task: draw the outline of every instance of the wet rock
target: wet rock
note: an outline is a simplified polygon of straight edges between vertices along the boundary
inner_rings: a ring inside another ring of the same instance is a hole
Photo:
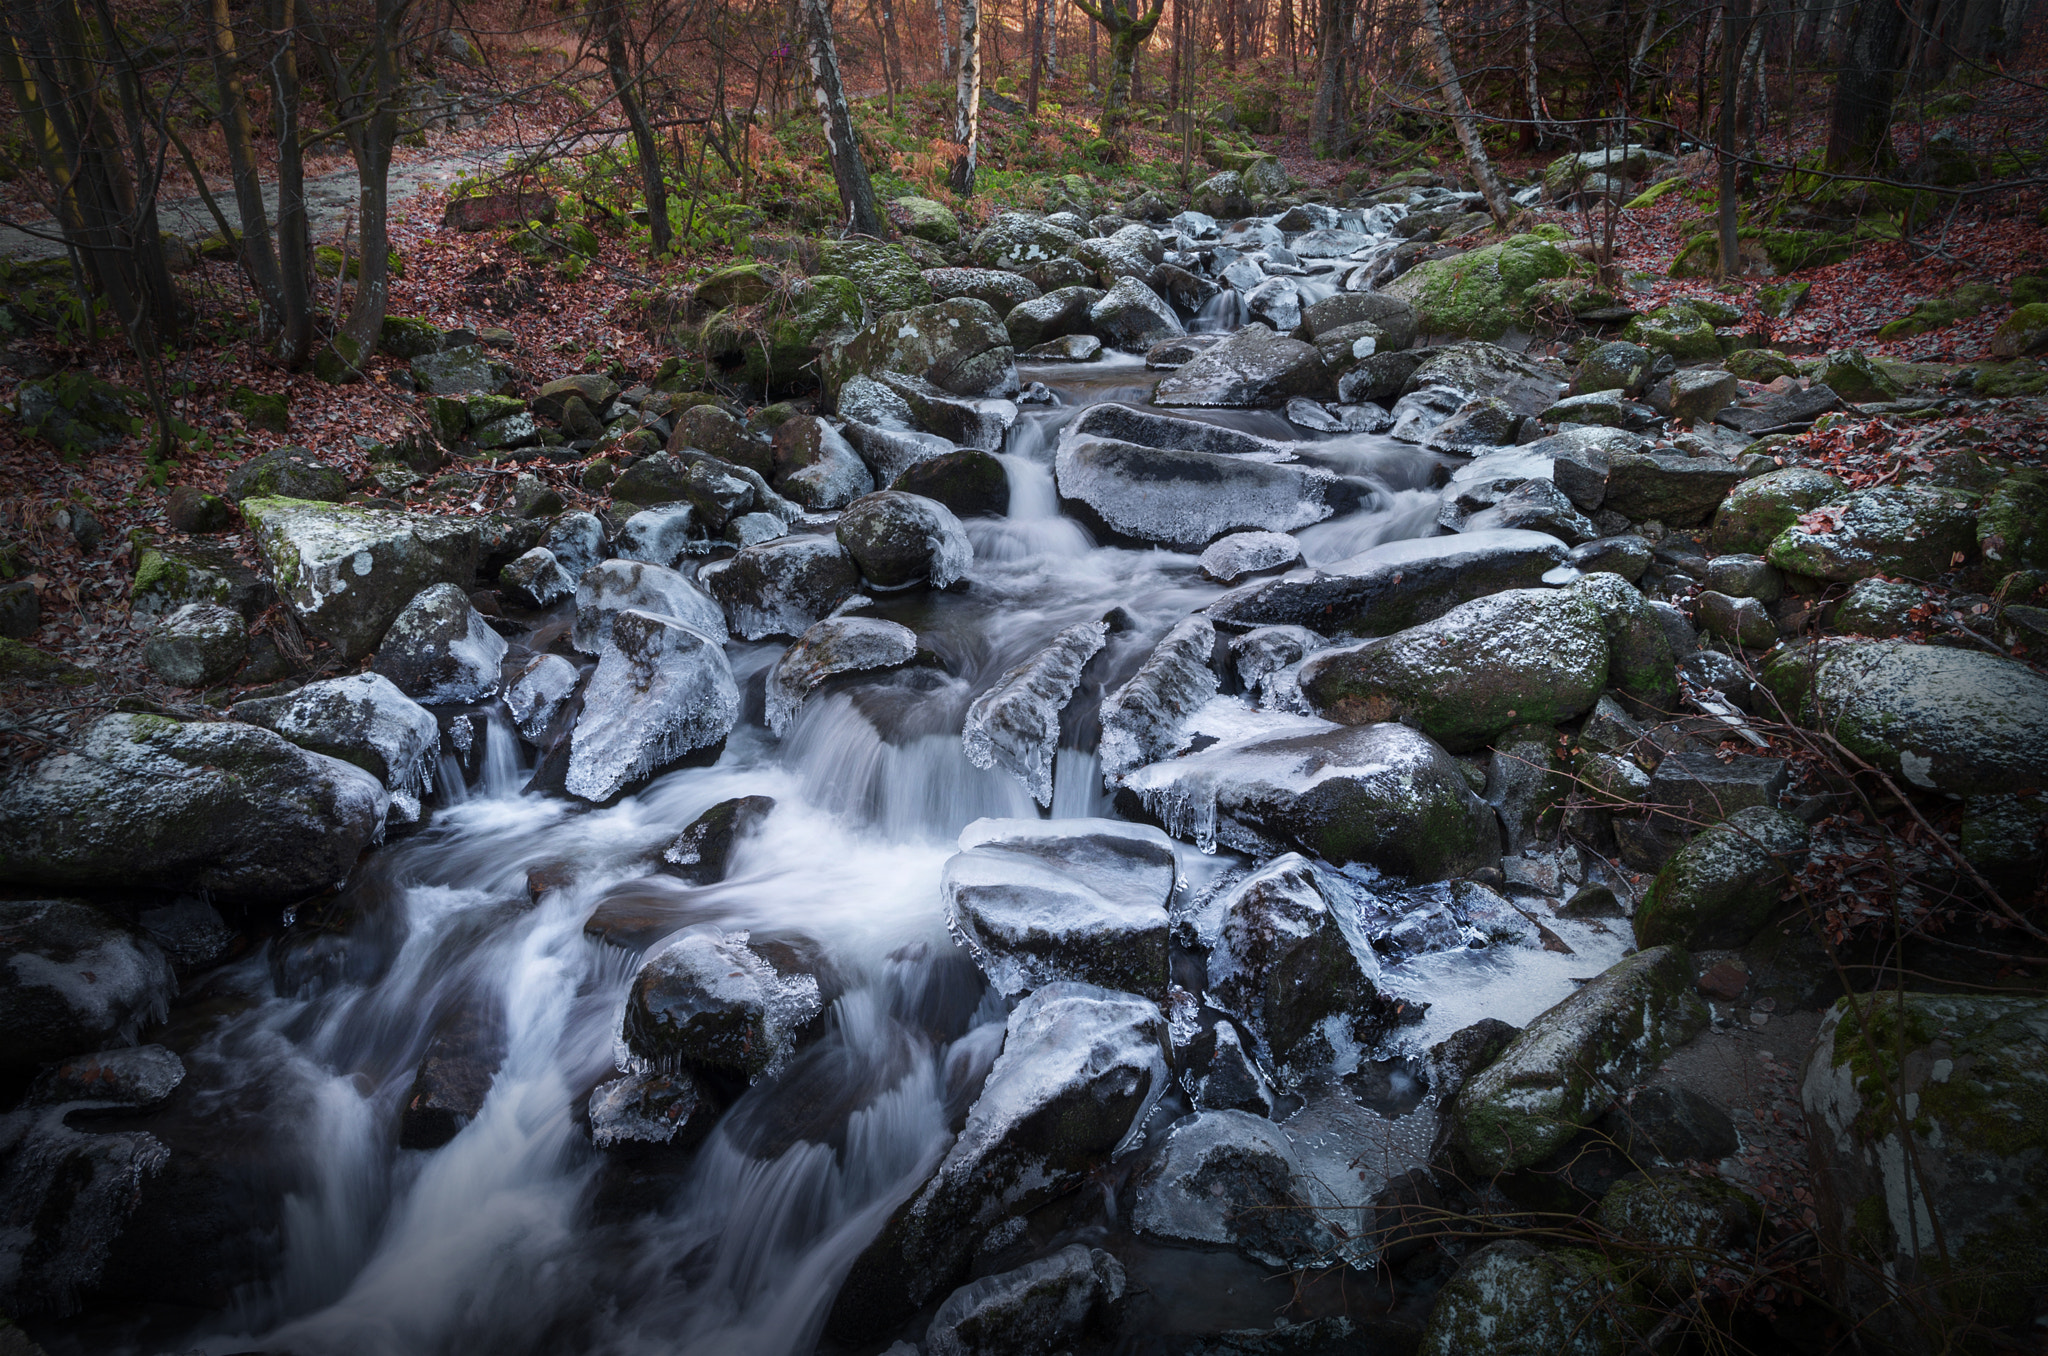
[[[78,1055],[42,1072],[24,1099],[23,1105],[63,1105],[84,1102],[110,1108],[144,1109],[162,1103],[186,1077],[185,1066],[176,1054],[160,1045],[143,1045]]]
[[[450,583],[433,586],[414,597],[394,620],[379,645],[372,667],[408,696],[427,703],[473,702],[495,694],[507,644],[471,605],[463,588]]]
[[[554,553],[545,547],[536,547],[516,558],[498,572],[499,589],[516,602],[529,607],[545,607],[574,593],[576,584]]]
[[[1070,427],[1074,435],[1084,435],[1132,443],[1151,448],[1193,451],[1271,461],[1286,461],[1293,457],[1295,447],[1285,442],[1260,437],[1198,419],[1168,415],[1130,405],[1111,402],[1090,406],[1078,415]]]
[[[1160,1152],[1135,1185],[1131,1226],[1144,1234],[1183,1243],[1231,1247],[1268,1266],[1287,1268],[1312,1265],[1329,1257],[1339,1247],[1339,1235],[1316,1207],[1333,1205],[1332,1193],[1307,1171],[1286,1131],[1263,1117],[1238,1110],[1205,1111],[1174,1124]]]
[[[1266,279],[1244,295],[1244,302],[1250,319],[1262,323],[1282,335],[1292,334],[1302,324],[1301,288],[1293,277],[1279,276]]]
[[[162,1173],[171,1153],[165,1144],[148,1131],[79,1132],[65,1124],[66,1110],[59,1107],[17,1114],[0,1125],[0,1143],[8,1152],[0,1160],[0,1200],[7,1204],[10,1227],[6,1247],[7,1275],[0,1282],[0,1301],[10,1312],[72,1312],[105,1280],[109,1258],[129,1230],[149,1184]],[[12,1355],[37,1356],[41,1351],[10,1324],[0,1330],[0,1341]]]
[[[1493,811],[1472,791],[1456,761],[1428,736],[1394,723],[1339,728],[1318,723],[1307,733],[1251,736],[1215,744],[1188,755],[1142,768],[1125,778],[1124,793],[1172,834],[1206,849],[1219,845],[1260,855],[1297,850],[1338,865],[1360,861],[1416,881],[1442,880],[1498,863],[1499,829]]]
[[[1008,999],[1058,981],[1074,980],[1161,999],[1168,987],[1167,907],[1175,885],[1176,859],[1172,841],[1156,829],[1112,820],[983,820],[968,826],[959,839],[960,852],[946,862],[940,883],[949,926],[997,991]]]
[[[1489,1243],[1469,1256],[1437,1298],[1418,1350],[1421,1356],[1474,1356],[1478,1353],[1539,1352],[1570,1356],[1606,1356],[1624,1349],[1631,1334],[1654,1326],[1654,1318],[1644,1312],[1630,1278],[1596,1253],[1574,1249],[1545,1250],[1519,1239]]]
[[[1904,576],[1929,581],[1949,572],[1956,557],[1967,558],[1976,548],[1975,495],[1927,484],[1883,486],[1852,492],[1840,501],[1839,508],[1821,507],[1783,529],[1764,551],[1768,561],[1782,570],[1844,583],[1876,575]]]
[[[2040,1185],[2048,1151],[2048,1124],[2035,1109],[2048,1068],[2048,1009],[2039,997],[1884,993],[1853,1000],[1862,1010],[1860,1021],[1839,1001],[1824,1017],[1805,1071],[1802,1093],[1822,1245],[1844,1259],[1828,1276],[1832,1297],[1849,1311],[1874,1316],[1867,1325],[1878,1339],[1901,1350],[1927,1350],[1924,1330],[1899,1307],[1893,1287],[1908,1288],[1936,1312],[1969,1313],[1989,1340],[2013,1340],[2038,1327],[2038,1244],[2048,1206]]]
[[[1162,544],[1185,550],[1198,550],[1220,537],[1241,530],[1291,531],[1328,518],[1338,507],[1356,503],[1358,489],[1326,470],[1181,449],[1150,447],[1070,430],[1062,439],[1055,460],[1055,479],[1061,498],[1093,524],[1118,537]]]
[[[1640,536],[1628,535],[1597,538],[1578,545],[1565,557],[1564,565],[1582,574],[1603,573],[1614,574],[1633,584],[1640,579],[1651,563],[1652,551],[1649,543]]]
[[[549,527],[542,543],[555,557],[573,585],[585,571],[605,558],[606,535],[603,523],[596,515],[582,510],[572,510],[558,516]]]
[[[507,709],[520,733],[530,742],[539,744],[566,709],[580,678],[576,665],[559,655],[543,654],[530,659],[507,687],[504,698]]]
[[[144,661],[155,676],[171,686],[192,689],[207,687],[230,676],[239,667],[247,651],[248,639],[242,616],[226,607],[201,603],[186,603],[164,617],[144,646]]]
[[[890,482],[891,489],[937,501],[958,517],[1006,516],[1010,506],[1010,486],[1002,463],[985,451],[967,449],[932,457],[905,468]]]
[[[616,544],[619,558],[673,568],[689,555],[703,546],[694,508],[686,503],[647,509],[632,515],[621,528]]]
[[[1145,352],[1147,370],[1174,370],[1221,342],[1224,336],[1210,332],[1162,341]]]
[[[952,1293],[939,1307],[927,1331],[923,1348],[927,1356],[1020,1356],[1024,1353],[1062,1349],[1096,1329],[1108,1329],[1127,1286],[1122,1265],[1106,1251],[1073,1244],[1018,1269],[976,1279]]]
[[[859,589],[859,574],[853,559],[834,537],[791,536],[743,548],[732,559],[704,568],[699,577],[714,599],[722,605],[731,632],[741,639],[756,640],[775,635],[798,636]]]
[[[770,796],[750,795],[719,802],[694,820],[662,850],[660,869],[693,885],[712,885],[725,878],[734,849],[740,840],[752,834],[772,811],[776,803]]]
[[[836,537],[858,567],[865,582],[876,589],[895,590],[923,582],[934,588],[945,589],[962,578],[973,557],[973,547],[958,519],[942,503],[900,491],[890,490],[867,495],[851,503],[837,520]]]
[[[423,798],[432,790],[440,743],[439,727],[434,717],[379,673],[365,673],[310,683],[282,696],[238,702],[231,710],[234,719],[271,730],[302,748],[352,764],[378,780],[391,795],[390,819],[406,823],[420,818]]]
[[[1033,216],[1020,213],[1000,213],[974,237],[970,247],[970,261],[978,268],[1025,272],[1033,265],[1063,256],[1082,239],[1075,232]]]
[[[1555,724],[1589,711],[1607,682],[1609,649],[1600,613],[1590,602],[1567,593],[1544,590],[1513,590],[1457,606],[1438,619],[1380,639],[1322,652],[1303,663],[1301,691],[1318,712],[1353,726],[1395,719],[1407,720],[1453,749],[1474,748],[1517,722]]]
[[[89,1052],[116,1040],[133,1038],[146,1024],[163,1021],[178,987],[171,964],[156,944],[83,901],[60,899],[0,900],[0,1067],[15,1071]]]
[[[1295,538],[1284,533],[1261,531],[1248,531],[1223,537],[1204,550],[1198,561],[1202,574],[1215,582],[1230,584],[1248,576],[1291,567],[1301,561],[1301,549]]]
[[[389,798],[373,777],[337,760],[302,750],[273,732],[238,722],[185,723],[151,715],[119,713],[103,717],[88,729],[73,751],[56,754],[13,776],[0,791],[0,855],[16,880],[64,887],[206,891],[217,903],[276,906],[328,888],[346,878],[362,850],[380,835]]]
[[[1235,626],[1310,625],[1327,634],[1383,635],[1438,618],[1464,602],[1510,589],[1531,589],[1566,556],[1566,544],[1544,533],[1495,531],[1391,542],[1325,568],[1299,570],[1273,580],[1255,582],[1226,594],[1207,610],[1212,619]]]
[[[1693,948],[1745,946],[1775,911],[1790,876],[1804,862],[1810,836],[1804,822],[1774,808],[1754,806],[1737,811],[1698,835],[1663,865],[1637,909],[1633,923],[1639,944],[1649,946],[1671,943]]]
[[[1384,352],[1411,348],[1415,338],[1415,321],[1413,309],[1405,300],[1382,293],[1340,292],[1308,304],[1303,310],[1302,325],[1308,339],[1317,340],[1335,329],[1367,321],[1383,332],[1386,338],[1379,346]]]
[[[1623,960],[1532,1021],[1497,1060],[1467,1081],[1453,1108],[1452,1141],[1479,1172],[1493,1174],[1531,1166],[1558,1149],[1606,1108],[1615,1091],[1639,1081],[1671,1051],[1704,1029],[1708,1014],[1693,992],[1693,964],[1683,949],[1661,945]]]
[[[750,945],[749,933],[702,928],[687,931],[649,958],[636,975],[629,991],[620,1037],[625,1059],[637,1062],[636,1072],[691,1072],[717,1083],[753,1083],[780,1070],[789,1061],[801,1032],[824,1009],[817,977],[791,967],[789,948],[763,950]]]
[[[1890,641],[1830,640],[1813,647],[1785,647],[1766,664],[1762,679],[1803,723],[1827,729],[1853,753],[1918,787],[1962,795],[2020,793],[2048,785],[2048,681],[2015,661],[1987,653]]]
[[[1513,443],[1520,418],[1506,402],[1490,397],[1480,397],[1464,402],[1422,439],[1431,450],[1460,455],[1472,455],[1482,449]]]
[[[481,1110],[503,1056],[504,1040],[501,1021],[485,1002],[463,1002],[438,1022],[402,1105],[398,1141],[401,1149],[432,1150],[449,1143]]]
[[[1466,517],[1459,531],[1483,531],[1506,530],[1540,532],[1554,537],[1574,547],[1596,539],[1600,531],[1559,488],[1549,480],[1533,478],[1504,494],[1492,505]]]
[[[1611,457],[1603,506],[1634,521],[1656,520],[1669,526],[1686,527],[1705,522],[1743,478],[1735,464],[1711,458],[1652,453],[1622,453]]]
[[[818,512],[842,508],[874,489],[874,479],[866,464],[839,432],[815,416],[799,416],[778,427],[775,437],[776,488],[783,494],[809,511]]]
[[[225,498],[237,505],[250,498],[282,498],[333,503],[344,498],[348,490],[348,478],[338,469],[317,459],[312,453],[302,447],[285,447],[261,454],[238,466],[226,476],[223,487]]]
[[[1284,401],[1287,397],[1317,392],[1326,380],[1320,354],[1312,345],[1281,336],[1262,324],[1252,322],[1217,345],[1196,356],[1158,383],[1153,395],[1154,403],[1167,407],[1200,408],[1255,408]]]
[[[1028,349],[1067,336],[1084,333],[1090,328],[1090,309],[1104,297],[1102,290],[1089,286],[1072,286],[1058,289],[1019,303],[1008,310],[1003,324],[1017,349]]]
[[[1008,671],[971,702],[962,731],[968,761],[980,769],[999,766],[1018,778],[1041,806],[1051,806],[1053,754],[1058,742],[1060,715],[1077,688],[1085,665],[1106,645],[1107,624],[1086,621],[1063,629],[1048,645]]]
[[[1047,341],[1025,350],[1020,356],[1032,362],[1086,362],[1096,360],[1103,351],[1102,341],[1093,335],[1075,334]]]
[[[642,562],[610,559],[584,572],[576,591],[576,622],[571,636],[576,649],[586,654],[600,655],[611,639],[615,618],[626,610],[635,610],[674,618],[714,641],[724,639],[725,617],[709,597],[677,571]]]
[[[930,1179],[894,1212],[876,1240],[856,1259],[834,1305],[826,1330],[838,1340],[872,1340],[900,1322],[966,1272],[975,1243],[1003,1218],[1025,1212],[1078,1185],[1143,1122],[1168,1084],[1165,1022],[1156,1004],[1083,984],[1055,983],[1033,991],[1010,1013],[1005,1043],[962,1130]]]
[[[944,391],[970,397],[1007,397],[1019,390],[1010,333],[988,304],[964,297],[932,305],[884,312],[844,341],[826,347],[819,368],[829,397],[854,376],[894,372],[923,379]]]
[[[951,441],[938,435],[907,430],[887,429],[848,421],[842,434],[873,472],[875,484],[887,487],[906,472],[927,461],[950,454],[956,450]]]
[[[1007,315],[1014,306],[1036,299],[1040,294],[1039,287],[1015,272],[989,268],[941,268],[924,270],[923,275],[936,303],[965,296],[989,304],[998,314]]]
[[[1319,402],[1296,396],[1286,403],[1284,414],[1290,424],[1317,432],[1345,432],[1345,425]]]
[[[184,975],[205,968],[226,958],[236,947],[239,937],[212,905],[193,899],[182,899],[171,904],[140,911],[136,917],[137,928],[156,942]]]
[[[882,619],[855,617],[828,618],[812,626],[774,663],[766,683],[766,720],[771,732],[779,736],[785,733],[810,693],[833,677],[848,673],[891,669],[913,661],[917,653],[917,635],[908,628]]]
[[[1739,1138],[1728,1112],[1710,1099],[1690,1089],[1662,1085],[1639,1089],[1600,1119],[1599,1127],[1634,1163],[1675,1165],[1700,1161],[1713,1163],[1737,1153]]]
[[[691,752],[721,743],[739,715],[739,694],[720,640],[712,640],[675,618],[631,609],[616,614],[596,670],[583,693],[583,706],[572,736],[565,788],[571,795],[601,803]]]
[[[1111,346],[1129,352],[1144,352],[1159,342],[1184,335],[1185,330],[1171,305],[1137,277],[1125,276],[1119,278],[1088,310],[1088,328]]]
[[[1831,476],[1805,467],[1787,467],[1737,484],[1717,508],[1711,533],[1715,544],[1724,551],[1762,552],[1806,510],[1841,500],[1844,487]]]
[[[689,1149],[704,1141],[716,1124],[718,1105],[710,1090],[688,1072],[631,1074],[599,1084],[590,1094],[587,1111],[591,1141],[595,1147],[616,1153],[660,1148]]]
[[[1208,618],[1197,615],[1175,624],[1132,677],[1104,699],[1100,714],[1102,730],[1100,760],[1108,784],[1137,767],[1166,757],[1182,744],[1181,723],[1218,692],[1217,676],[1210,664],[1217,638],[1213,624]]]

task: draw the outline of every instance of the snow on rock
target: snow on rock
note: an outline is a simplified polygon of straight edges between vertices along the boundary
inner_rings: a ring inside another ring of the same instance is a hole
[[[1367,491],[1323,469],[1187,450],[1149,447],[1129,442],[1070,432],[1061,438],[1055,462],[1056,486],[1065,506],[1112,537],[1160,544],[1196,552],[1226,534],[1249,529],[1289,531],[1313,524],[1356,505]]]
[[[880,619],[853,616],[830,618],[811,626],[776,662],[768,674],[766,686],[766,721],[772,733],[784,734],[809,694],[828,679],[845,673],[893,668],[910,662],[917,654],[917,636],[908,627]]]
[[[1216,695],[1219,681],[1210,661],[1216,646],[1215,626],[1208,618],[1197,615],[1179,621],[1156,646],[1135,674],[1103,701],[1100,716],[1102,735],[1099,754],[1106,784],[1113,787],[1122,776],[1140,766],[1165,758],[1182,746],[1182,721]]]
[[[1017,778],[1043,807],[1051,804],[1053,754],[1058,741],[1060,713],[1073,696],[1087,662],[1104,648],[1108,627],[1104,622],[1082,622],[1062,630],[1047,646],[1008,671],[970,704],[962,734],[968,760],[979,769],[1000,766]]]
[[[744,548],[730,559],[705,567],[699,577],[722,608],[733,635],[751,641],[775,635],[797,636],[830,613],[858,590],[860,580],[855,562],[834,537],[806,535],[780,538]]]
[[[472,606],[462,587],[446,582],[420,592],[394,620],[377,649],[372,668],[407,695],[425,703],[474,702],[497,693],[507,643]]]
[[[775,948],[774,958],[785,961],[780,967],[751,943],[750,933],[706,927],[690,930],[661,948],[642,965],[632,983],[621,1019],[615,1055],[620,1068],[632,1073],[685,1072],[756,1082],[785,1068],[804,1028],[822,1012],[823,1002],[817,977],[790,966],[791,948]]]
[[[310,683],[282,696],[239,702],[230,711],[234,719],[270,729],[300,747],[345,761],[375,776],[391,794],[390,819],[408,823],[420,817],[423,798],[431,792],[439,747],[439,728],[433,716],[379,673],[364,673]]]
[[[543,654],[534,657],[519,672],[507,688],[504,699],[516,727],[525,738],[537,744],[569,702],[580,676],[576,665],[560,655]]]
[[[739,717],[739,693],[721,644],[674,617],[629,609],[613,617],[610,636],[584,694],[583,707],[573,733],[565,788],[570,794],[600,803],[689,753],[721,742]]]

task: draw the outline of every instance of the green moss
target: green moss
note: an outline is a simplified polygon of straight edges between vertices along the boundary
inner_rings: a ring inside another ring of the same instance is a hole
[[[1497,340],[1512,326],[1535,326],[1529,293],[1539,282],[1563,277],[1573,268],[1570,260],[1548,237],[1529,233],[1451,258],[1422,263],[1388,286],[1388,293],[1408,299],[1415,310],[1420,332]]]
[[[2023,397],[2048,393],[2048,369],[2033,361],[2015,361],[2006,363],[1988,363],[1978,369],[1972,384],[1975,394],[1995,399]]]
[[[90,685],[98,681],[97,675],[71,664],[67,661],[16,640],[0,637],[0,686],[20,683],[55,683],[66,686]]]
[[[1889,341],[1944,327],[1974,316],[2005,299],[1999,288],[1985,283],[1966,283],[1941,296],[1923,300],[1908,314],[1883,326],[1878,333],[1879,339]]]

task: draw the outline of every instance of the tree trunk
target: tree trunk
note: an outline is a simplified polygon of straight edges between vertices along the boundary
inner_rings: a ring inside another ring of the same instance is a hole
[[[1421,16],[1427,40],[1422,49],[1433,68],[1433,75],[1441,87],[1449,114],[1482,196],[1496,221],[1505,224],[1510,214],[1510,204],[1483,147],[1478,121],[1466,99],[1458,77],[1449,41],[1444,27],[1439,0],[1421,0]]]
[[[823,0],[800,0],[814,95],[818,104],[834,176],[851,229],[858,234],[880,237],[885,234],[871,182],[858,146],[840,74],[830,15]]]
[[[398,100],[402,83],[397,54],[403,39],[403,22],[411,0],[376,0],[362,53],[357,56],[353,39],[323,26],[308,31],[345,125],[344,135],[357,168],[360,233],[362,256],[351,308],[333,344],[336,354],[357,370],[377,346],[389,299],[388,181],[391,158],[399,133]],[[664,198],[660,220],[667,223]]]
[[[1894,159],[1889,138],[1898,54],[1905,28],[1903,6],[1895,0],[1871,1],[1854,7],[1832,103],[1824,164],[1828,170],[1845,174],[1877,171]]]
[[[274,0],[269,25],[279,47],[267,64],[271,77],[276,123],[274,146],[278,177],[277,208],[274,230],[278,254],[278,277],[285,310],[276,346],[278,359],[290,369],[310,361],[313,351],[313,309],[309,221],[305,198],[303,143],[300,128],[301,103],[298,70],[299,21],[295,0]]]
[[[946,17],[946,0],[934,0],[934,6],[939,44],[939,68],[941,75],[950,74],[953,69],[953,54]]]
[[[1723,13],[1718,231],[1719,235],[1719,274],[1725,279],[1740,274],[1739,209],[1737,139],[1742,55],[1745,49],[1749,22],[1749,0],[1727,0]]]
[[[1338,104],[1344,76],[1344,42],[1347,26],[1347,0],[1320,0],[1318,29],[1318,76],[1311,120],[1310,134],[1312,153],[1321,158],[1332,158],[1336,153],[1333,148],[1338,138]]]
[[[981,73],[979,0],[960,0],[959,47],[956,81],[954,140],[963,147],[952,169],[951,186],[961,197],[974,194],[978,151],[978,123]]]
[[[1111,144],[1113,157],[1123,156],[1129,104],[1136,98],[1136,67],[1139,50],[1156,28],[1163,13],[1165,0],[1155,0],[1142,14],[1137,10],[1139,0],[1127,0],[1128,10],[1116,0],[1075,0],[1076,7],[1102,28],[1109,41],[1110,71],[1102,102],[1101,136]]]
[[[601,13],[606,46],[606,64],[620,109],[633,134],[639,161],[653,249],[656,254],[668,253],[673,247],[673,232],[669,221],[667,187],[660,160],[658,144],[637,93],[638,82],[632,69],[622,0],[608,0]]]
[[[1035,119],[1038,113],[1041,63],[1043,59],[1043,45],[1045,13],[1043,0],[1025,0],[1027,20],[1030,26],[1029,71],[1027,81],[1027,117]]]

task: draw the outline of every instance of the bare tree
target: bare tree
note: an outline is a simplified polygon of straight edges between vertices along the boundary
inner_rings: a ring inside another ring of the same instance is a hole
[[[954,139],[962,148],[952,168],[951,185],[954,192],[970,197],[974,192],[977,163],[981,68],[981,32],[979,0],[960,0],[954,131]]]
[[[1891,161],[1890,129],[1896,71],[1907,22],[1902,0],[1875,1],[1854,6],[1830,112],[1825,164],[1831,171],[1852,173],[1873,172]]]
[[[673,247],[673,235],[668,216],[667,188],[657,141],[647,119],[639,92],[639,80],[630,57],[623,0],[606,0],[594,17],[602,28],[605,47],[605,63],[621,113],[632,132],[640,167],[653,250],[663,254]]]
[[[1341,113],[1347,74],[1348,36],[1357,0],[1321,0],[1318,25],[1318,77],[1311,121],[1311,146],[1317,156],[1330,157],[1338,155],[1344,138]]]
[[[1464,94],[1444,25],[1439,0],[1420,0],[1421,17],[1426,39],[1423,50],[1433,78],[1441,90],[1449,115],[1483,198],[1496,221],[1505,224],[1510,214],[1509,202],[1482,144],[1478,120]]]
[[[878,237],[885,234],[871,182],[858,145],[840,73],[830,14],[824,0],[800,0],[801,13],[814,94],[819,108],[832,169],[850,227],[856,233]]]
[[[1152,0],[1148,8],[1143,0],[1074,0],[1075,6],[1103,29],[1109,40],[1110,72],[1102,103],[1101,134],[1120,158],[1124,144],[1129,105],[1133,96],[1138,51],[1156,29],[1163,13],[1165,0]]]

